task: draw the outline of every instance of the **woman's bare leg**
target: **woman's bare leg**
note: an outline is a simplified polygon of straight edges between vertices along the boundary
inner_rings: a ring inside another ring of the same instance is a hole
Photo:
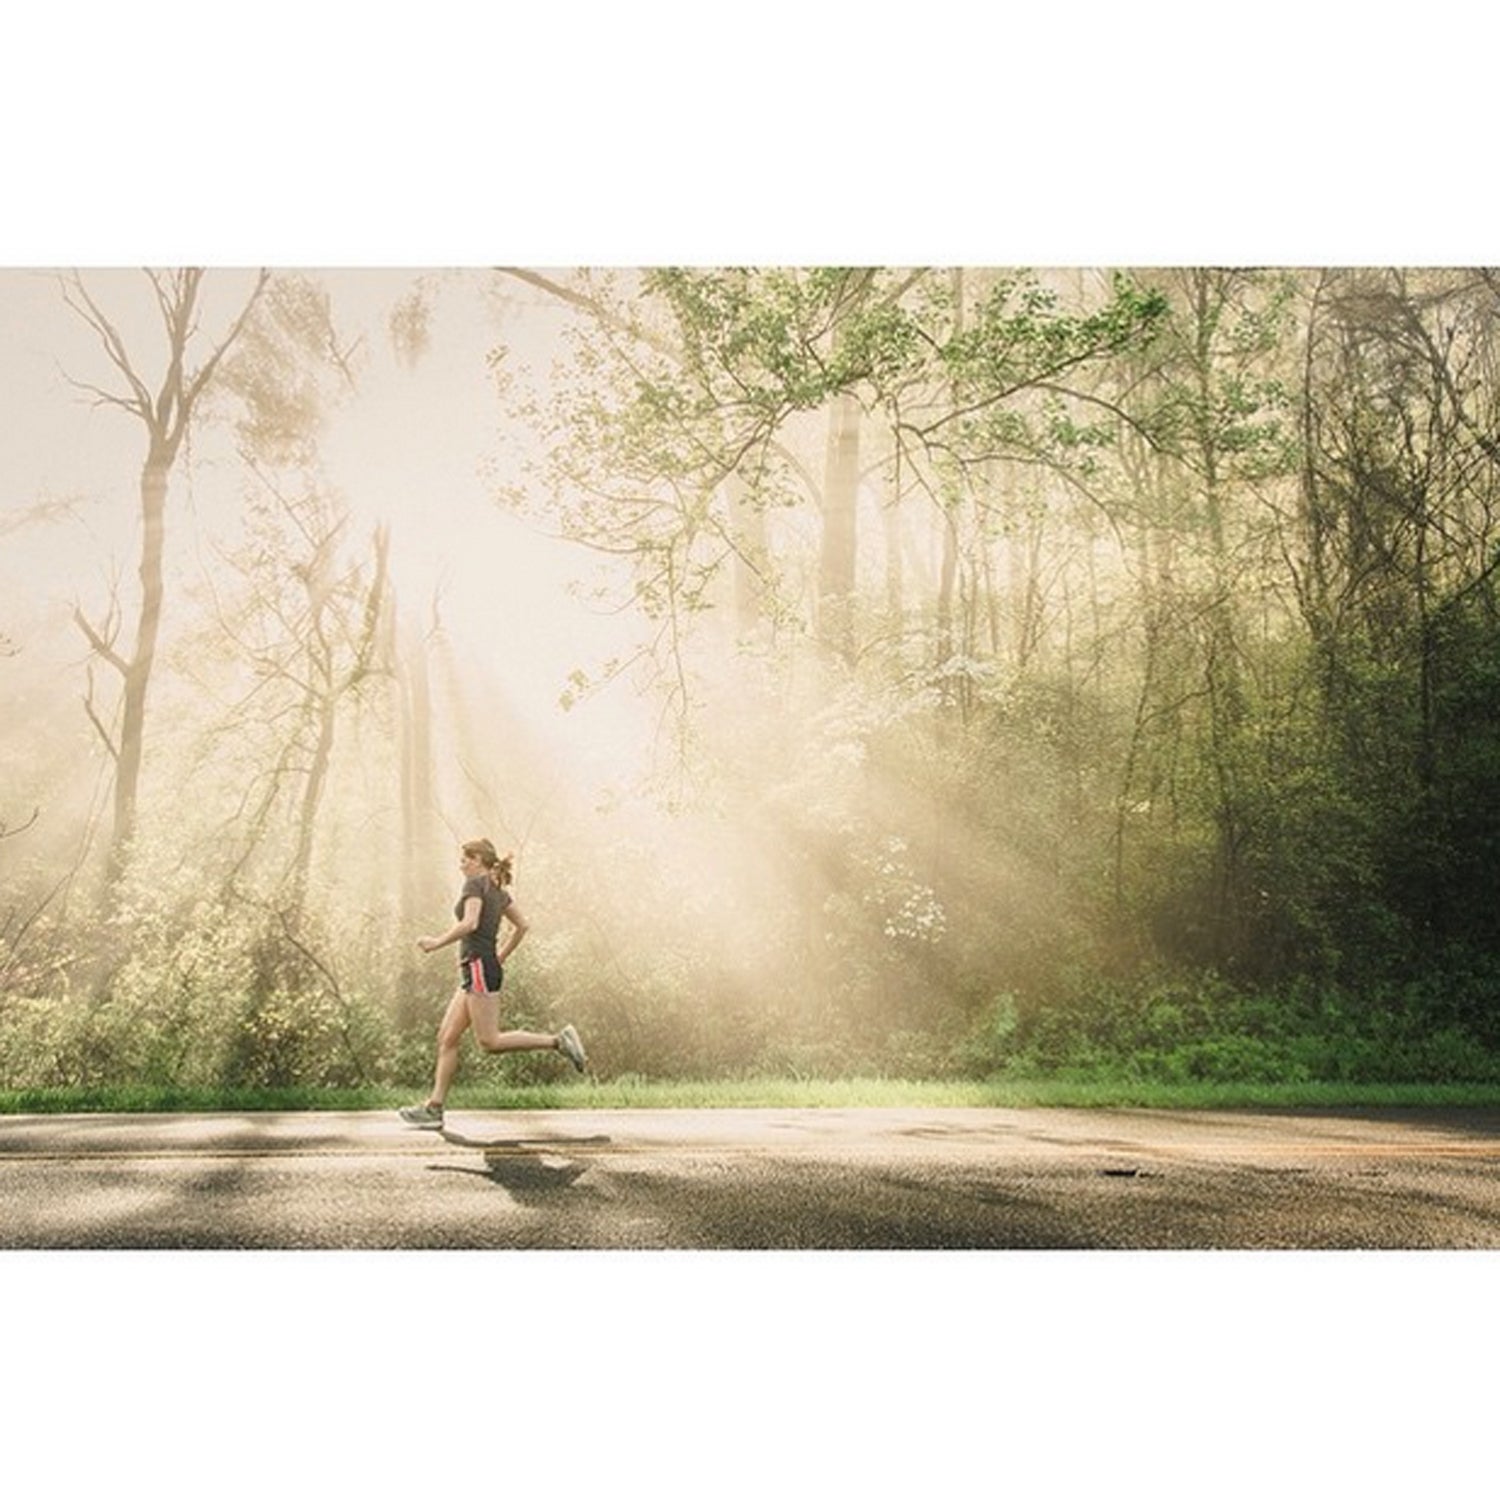
[[[462,1036],[471,1024],[467,993],[460,987],[454,992],[439,1028],[434,1081],[428,1103],[440,1107],[444,1104],[446,1094],[458,1069]]]
[[[516,1030],[501,1032],[498,1025],[499,997],[498,993],[466,993],[468,1023],[472,1025],[476,1041],[484,1051],[494,1053],[528,1050],[555,1050],[557,1046],[557,1035]]]

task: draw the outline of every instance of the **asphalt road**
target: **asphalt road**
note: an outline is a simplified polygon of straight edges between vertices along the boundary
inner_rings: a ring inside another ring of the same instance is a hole
[[[1033,1249],[1500,1248],[1500,1111],[1190,1112],[1115,1110],[870,1109],[451,1113],[443,1134],[408,1128],[391,1113],[0,1117],[0,1248],[438,1248]]]

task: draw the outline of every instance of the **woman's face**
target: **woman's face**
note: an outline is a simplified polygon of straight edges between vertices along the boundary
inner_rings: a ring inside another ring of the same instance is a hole
[[[461,852],[460,867],[466,878],[481,873],[484,868],[479,856]]]

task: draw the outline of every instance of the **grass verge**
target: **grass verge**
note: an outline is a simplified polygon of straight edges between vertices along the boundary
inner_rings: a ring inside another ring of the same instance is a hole
[[[1215,1109],[1332,1109],[1449,1107],[1500,1107],[1500,1084],[1249,1083],[1219,1082],[1166,1083],[1100,1078],[1045,1078],[978,1081],[745,1079],[732,1081],[652,1081],[624,1078],[512,1087],[478,1084],[456,1088],[448,1101],[450,1110],[640,1109],[936,1107]],[[421,1097],[422,1088],[216,1090],[124,1085],[0,1091],[0,1114],[363,1111],[389,1109]]]

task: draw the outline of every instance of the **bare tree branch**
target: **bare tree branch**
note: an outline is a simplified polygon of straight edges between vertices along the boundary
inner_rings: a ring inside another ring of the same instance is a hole
[[[162,293],[160,283],[153,273],[148,272],[162,309],[170,358],[156,401],[154,431],[165,438],[175,451],[177,438],[190,416],[191,404],[183,391],[183,371],[186,346],[191,335],[189,326],[202,274],[201,270],[190,268],[175,274],[171,298]]]
[[[95,653],[111,665],[123,676],[128,672],[128,666],[124,659],[113,649],[115,630],[106,625],[109,634],[107,639],[87,620],[79,606],[75,605],[73,619],[88,640]]]
[[[270,270],[262,268],[259,273],[255,285],[238,317],[204,364],[190,382],[184,400],[184,411],[190,409],[210,379],[226,352],[237,339],[270,278]]]
[[[495,267],[498,273],[543,291],[556,298],[589,313],[603,324],[618,332],[634,337],[675,360],[680,360],[682,351],[657,335],[623,318],[600,301],[541,274],[523,268]]]
[[[111,361],[127,380],[135,396],[134,403],[115,397],[118,403],[138,412],[149,423],[152,404],[149,390],[133,368],[117,331],[89,294],[79,273],[75,271],[68,277],[59,277],[64,302],[98,334]]]
[[[0,839],[11,837],[23,832],[37,822],[40,810],[38,806],[25,822],[13,828],[3,822],[0,822]]]
[[[87,684],[87,691],[82,701],[88,718],[112,758],[118,761],[120,752],[110,733],[99,717],[94,706],[94,682],[91,664],[86,672]]]
[[[142,415],[141,409],[137,402],[123,397],[86,382],[80,381],[60,370],[63,380],[68,384],[95,397],[94,405],[112,405],[117,406],[138,416]]]
[[[76,517],[81,497],[74,495],[62,498],[38,500],[29,506],[14,512],[8,517],[0,519],[0,536],[22,529],[30,524],[44,524],[60,519]]]

